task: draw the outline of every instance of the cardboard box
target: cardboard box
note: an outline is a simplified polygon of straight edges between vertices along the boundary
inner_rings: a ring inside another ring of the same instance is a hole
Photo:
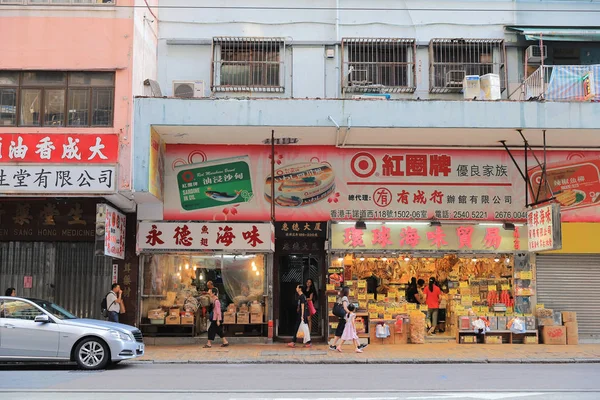
[[[524,335],[523,342],[525,344],[538,344],[538,338],[535,336],[530,336],[526,335],[525,337]]]
[[[223,316],[223,324],[236,324],[236,314],[235,312],[233,313],[225,313]]]
[[[545,326],[554,326],[554,319],[552,318],[539,318],[538,321],[538,326],[542,327]]]
[[[167,316],[165,321],[167,325],[179,325],[181,320],[182,319],[178,316],[180,315],[174,316],[175,315],[170,315],[168,316]]]
[[[262,311],[260,312],[251,312],[250,315],[250,323],[253,324],[259,324],[263,323],[263,319],[264,315]]]
[[[147,316],[148,319],[153,320],[164,319],[166,315],[166,313],[160,309],[156,309],[154,310],[149,310]]]
[[[570,345],[577,345],[578,343],[578,326],[577,322],[568,322],[564,324],[564,325],[566,329],[567,340],[567,344]]]
[[[564,311],[566,312],[562,312],[562,320],[563,324],[570,322],[577,322],[576,313],[577,312],[568,312]]]
[[[566,327],[562,326],[543,326],[542,331],[542,340],[544,344],[551,345],[566,345],[567,342],[566,337]]]
[[[169,315],[171,316],[175,316],[179,317],[180,313],[180,309],[178,308],[171,308],[169,311]]]
[[[484,339],[484,343],[487,344],[502,344],[502,336],[498,335],[494,335],[489,333],[485,335]]]
[[[477,342],[477,337],[474,335],[461,335],[460,338],[460,343],[463,344],[476,344]]]
[[[250,314],[247,312],[238,312],[237,315],[237,324],[249,324],[250,322]]]
[[[192,316],[182,316],[180,320],[182,325],[193,325],[194,323],[194,317]]]
[[[263,308],[262,304],[258,303],[251,303],[249,311],[252,313],[263,313]]]

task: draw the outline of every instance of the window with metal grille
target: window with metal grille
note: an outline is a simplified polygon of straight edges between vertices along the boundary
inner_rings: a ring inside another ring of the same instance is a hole
[[[213,41],[214,54],[212,90],[217,91],[226,91],[230,92],[241,91],[284,92],[284,78],[283,73],[284,69],[285,43],[282,38],[268,38],[260,37],[256,38],[216,37]]]
[[[344,55],[343,68],[343,86],[345,91],[353,93],[377,92],[414,92],[416,88],[415,69],[415,56],[416,48],[414,39],[390,38],[343,38],[342,43],[342,51]]]
[[[462,91],[463,79],[468,75],[476,75],[480,76],[491,73],[499,75],[501,90],[504,91],[506,87],[505,48],[503,39],[432,39],[429,46],[430,60],[430,93],[458,93]]]

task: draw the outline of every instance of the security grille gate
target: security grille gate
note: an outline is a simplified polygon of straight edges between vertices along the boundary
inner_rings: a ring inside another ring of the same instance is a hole
[[[577,313],[578,326],[580,339],[600,339],[600,255],[536,255],[538,303],[542,303],[548,308],[559,311],[573,311]]]
[[[3,296],[5,288],[16,287],[18,296],[42,299],[52,301],[63,307],[81,318],[101,318],[100,311],[100,303],[103,297],[110,289],[112,278],[112,264],[110,258],[94,256],[94,242],[71,243],[67,242],[0,242],[0,286]],[[24,276],[32,276],[32,288],[24,289]]]

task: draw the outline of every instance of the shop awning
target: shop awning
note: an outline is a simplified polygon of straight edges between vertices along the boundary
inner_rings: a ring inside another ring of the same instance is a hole
[[[600,41],[600,29],[563,28],[550,28],[530,27],[526,28],[520,27],[508,27],[508,29],[523,34],[527,40],[540,40],[540,38],[546,41],[570,41],[579,42]]]

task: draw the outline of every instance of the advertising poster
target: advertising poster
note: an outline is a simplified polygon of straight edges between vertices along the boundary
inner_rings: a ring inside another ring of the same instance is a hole
[[[422,220],[511,221],[524,222],[527,216],[525,206],[525,183],[505,150],[405,149],[344,149],[331,146],[277,146],[275,154],[275,178],[271,177],[271,146],[183,145],[167,144],[166,149],[164,220],[179,221],[199,220],[218,221],[264,221],[270,219],[271,185],[275,185],[276,220],[283,221],[395,220],[399,221]],[[600,152],[576,153],[557,151],[547,153],[548,163],[580,163],[584,160],[600,159]],[[571,209],[563,205],[562,221],[600,221],[600,211],[594,207]],[[586,189],[586,199],[597,199],[596,190]],[[516,158],[523,165],[522,153],[516,152]],[[535,169],[530,169],[530,177],[535,180]]]

